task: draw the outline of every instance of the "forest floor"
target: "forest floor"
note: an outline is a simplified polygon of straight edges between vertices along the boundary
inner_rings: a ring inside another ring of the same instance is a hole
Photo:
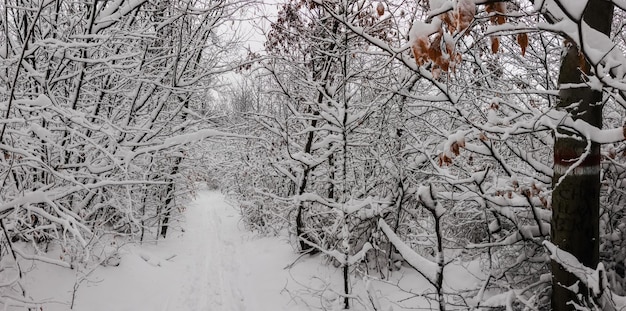
[[[224,196],[216,192],[200,191],[195,200],[188,205],[180,222],[172,226],[168,238],[154,243],[139,245],[128,244],[119,248],[120,259],[119,266],[98,266],[71,270],[42,263],[22,263],[23,269],[28,270],[24,283],[29,298],[42,302],[42,311],[72,310],[97,311],[245,311],[276,311],[327,310],[340,309],[341,301],[337,292],[342,290],[341,269],[325,263],[321,256],[298,256],[284,237],[262,237],[245,229],[237,209],[226,202]],[[393,280],[369,282],[354,278],[355,310],[382,310],[402,310],[406,307],[419,307],[429,309],[431,305],[417,294],[428,289],[427,283],[413,272],[395,272]],[[468,277],[467,269],[463,268],[455,279],[455,286],[465,287],[460,282],[470,285],[479,280]],[[371,296],[376,300],[372,305]]]

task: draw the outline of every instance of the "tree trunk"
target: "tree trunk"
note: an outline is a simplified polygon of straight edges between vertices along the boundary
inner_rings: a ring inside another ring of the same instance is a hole
[[[171,211],[175,208],[174,204],[176,195],[175,190],[176,190],[174,182],[175,175],[178,173],[183,157],[176,157],[175,162],[170,172],[170,176],[168,177],[168,181],[166,193],[166,198],[164,206],[165,210],[161,227],[161,231],[160,233],[163,238],[167,237],[166,236],[169,225],[169,221],[171,216]]]
[[[595,143],[589,143],[577,133],[559,130],[554,147],[554,165],[552,207],[551,239],[559,247],[575,256],[580,262],[589,267],[595,268],[599,261],[599,209],[600,187],[600,145]],[[574,119],[581,119],[598,128],[602,128],[602,93],[586,86],[576,88],[562,88],[559,92],[560,100],[557,106],[558,110],[568,111]],[[553,279],[552,310],[557,311],[576,310],[569,301],[581,303],[566,287],[575,284],[578,279],[563,269],[560,265],[553,261],[551,265]],[[561,64],[558,85],[583,83],[587,80],[585,76],[591,74],[590,65],[580,56],[578,47],[572,43],[568,46]],[[613,5],[609,2],[601,0],[590,0],[585,11],[584,18],[585,22],[595,29],[609,35],[613,13]],[[571,165],[577,162],[581,156],[585,157],[578,166],[566,174]],[[584,295],[586,291],[582,286],[580,292]]]

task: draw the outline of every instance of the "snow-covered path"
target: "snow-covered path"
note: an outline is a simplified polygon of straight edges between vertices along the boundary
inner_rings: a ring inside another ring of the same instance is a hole
[[[276,237],[261,238],[243,229],[238,210],[224,201],[224,196],[217,192],[199,191],[195,200],[188,204],[182,221],[171,226],[167,239],[141,245],[125,245],[120,250],[121,260],[119,266],[113,267],[96,266],[92,268],[72,270],[38,263],[31,263],[26,283],[31,298],[45,303],[43,310],[48,311],[70,310],[72,297],[75,293],[73,310],[86,311],[289,311],[311,310],[304,305],[296,305],[285,285],[293,283],[291,271],[283,269],[298,257],[288,243]]]
[[[288,311],[311,310],[303,305],[296,305],[289,294],[284,291],[285,287],[291,280],[290,271],[283,269],[298,256],[287,243],[277,238],[260,238],[244,229],[238,211],[226,202],[224,196],[216,192],[200,191],[194,201],[188,205],[185,215],[185,221],[182,226],[184,231],[179,237],[168,241],[168,243],[175,242],[170,249],[178,255],[172,261],[184,267],[179,276],[176,297],[171,297],[163,311],[189,311]]]
[[[71,270],[38,262],[23,261],[22,265],[27,271],[25,282],[29,298],[42,302],[44,311],[69,310],[74,296],[73,310],[89,311],[291,311],[320,310],[322,305],[342,305],[337,292],[342,290],[341,270],[330,265],[325,265],[319,256],[299,256],[282,237],[262,238],[244,229],[237,209],[225,202],[224,196],[216,192],[200,191],[195,200],[187,205],[183,219],[170,227],[167,239],[141,245],[122,245],[119,250],[121,259],[118,266],[91,266]],[[428,288],[423,278],[410,270],[396,272],[395,280],[375,284],[374,291],[386,306],[394,305],[394,310],[405,310],[394,301],[405,301],[408,309],[429,305],[420,299],[409,301],[415,295],[407,291],[422,292]],[[477,281],[459,266],[449,266],[457,271],[454,284],[461,287]],[[361,306],[369,304],[369,298],[365,297],[355,304],[357,310],[372,310]],[[353,276],[352,281],[356,291],[363,294],[362,282]],[[393,281],[402,286],[405,290],[398,290]]]
[[[242,234],[238,229],[236,211],[225,203],[222,196],[216,193],[206,192],[200,192],[196,200],[186,210],[186,231],[181,239],[180,260],[185,263],[186,268],[182,276],[183,282],[174,305],[168,306],[167,310],[226,310],[239,311],[246,310],[241,292],[239,288],[240,268],[238,250],[234,245],[241,245]]]

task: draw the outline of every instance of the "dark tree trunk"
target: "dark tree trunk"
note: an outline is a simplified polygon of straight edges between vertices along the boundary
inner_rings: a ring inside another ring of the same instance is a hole
[[[599,261],[599,209],[600,187],[600,146],[595,143],[590,144],[577,133],[559,130],[554,147],[554,170],[553,181],[551,237],[552,241],[563,250],[573,254],[582,264],[595,269]],[[563,88],[559,90],[560,100],[556,109],[570,112],[574,119],[581,119],[598,128],[602,128],[602,93],[586,86],[576,88]],[[553,278],[552,310],[557,311],[576,310],[569,301],[581,302],[565,286],[572,286],[578,279],[566,271],[557,262],[552,262],[551,266]],[[590,66],[580,55],[578,47],[572,43],[568,48],[560,66],[559,85],[584,83],[587,75],[591,75]],[[610,2],[601,0],[590,0],[585,11],[584,18],[585,22],[595,29],[609,35],[613,14],[613,6]],[[588,148],[588,153],[583,161],[575,168],[565,175],[572,164],[578,161],[580,157],[587,153]],[[585,289],[581,287],[580,293],[586,293]]]
[[[302,252],[309,252],[312,250],[312,246],[305,241],[309,241],[309,238],[305,231],[304,217],[303,213],[304,213],[305,206],[303,201],[300,201],[297,208],[296,223],[296,233],[299,240],[300,250]],[[298,190],[298,195],[301,195],[305,192],[308,174],[308,168],[306,168],[303,173],[303,175],[300,186]]]
[[[178,173],[183,157],[177,157],[168,178],[169,183],[167,185],[166,196],[165,205],[164,203],[165,210],[161,227],[160,233],[163,238],[167,237],[166,236],[169,225],[169,221],[171,216],[171,212],[174,207],[175,197],[176,195],[175,190],[174,177]]]

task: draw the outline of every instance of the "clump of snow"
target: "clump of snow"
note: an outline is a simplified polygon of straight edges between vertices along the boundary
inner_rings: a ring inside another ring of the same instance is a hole
[[[427,259],[411,249],[411,247],[406,244],[398,237],[384,220],[380,218],[379,223],[379,227],[385,234],[389,240],[400,253],[406,262],[430,281],[434,282],[436,276],[435,274],[437,270],[437,264]]]
[[[439,31],[441,27],[441,20],[435,17],[431,23],[427,23],[419,20],[415,20],[412,25],[409,34],[409,40],[411,43],[420,38],[425,38]]]
[[[579,21],[581,20],[588,1],[584,0],[578,0],[576,1],[562,1],[560,2],[561,4],[568,14],[572,16],[575,20]]]

